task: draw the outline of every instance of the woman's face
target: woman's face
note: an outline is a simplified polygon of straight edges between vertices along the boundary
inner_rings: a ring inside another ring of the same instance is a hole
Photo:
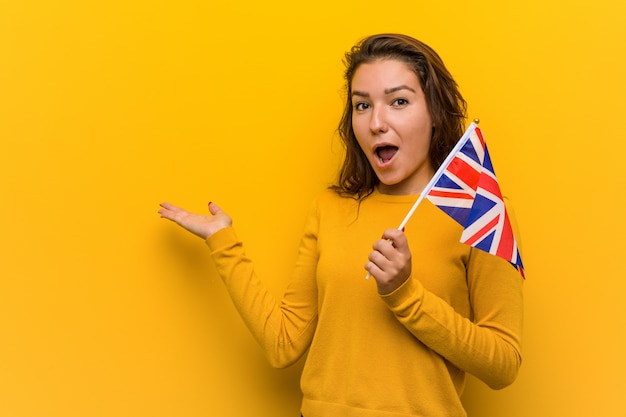
[[[416,74],[404,62],[392,59],[386,59],[360,65],[355,72],[351,83],[353,112],[352,116],[352,126],[359,144],[380,181],[379,187],[380,193],[401,195],[416,194],[422,191],[435,172],[428,156],[433,125],[423,92]]]

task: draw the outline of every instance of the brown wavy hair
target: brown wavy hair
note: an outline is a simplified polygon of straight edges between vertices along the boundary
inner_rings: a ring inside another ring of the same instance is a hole
[[[434,127],[429,151],[429,155],[433,168],[437,170],[463,133],[466,116],[466,102],[458,90],[458,86],[437,53],[427,45],[409,36],[398,34],[377,34],[363,39],[346,53],[344,62],[346,69],[344,74],[346,95],[344,111],[338,127],[338,131],[346,151],[344,161],[339,173],[337,183],[329,188],[343,196],[350,197],[360,200],[371,194],[380,182],[358,143],[352,127],[353,106],[351,101],[353,76],[361,64],[384,60],[396,60],[406,63],[416,74],[425,95],[427,105]]]

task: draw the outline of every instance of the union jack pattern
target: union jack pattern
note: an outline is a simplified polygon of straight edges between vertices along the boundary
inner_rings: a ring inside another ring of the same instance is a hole
[[[464,227],[460,241],[509,261],[525,278],[525,273],[517,244],[483,136],[479,128],[475,127],[459,150],[452,158],[425,197]]]

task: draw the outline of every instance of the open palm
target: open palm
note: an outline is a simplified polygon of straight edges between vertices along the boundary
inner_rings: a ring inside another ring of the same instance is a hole
[[[160,205],[161,209],[158,212],[162,217],[171,220],[190,232],[204,239],[206,239],[222,228],[228,227],[232,225],[232,219],[225,213],[214,203],[209,203],[208,207],[211,215],[203,215],[189,212],[170,203],[165,202]]]

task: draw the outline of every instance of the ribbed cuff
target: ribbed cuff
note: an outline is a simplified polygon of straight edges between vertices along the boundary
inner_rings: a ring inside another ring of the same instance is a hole
[[[205,242],[210,249],[212,253],[220,251],[230,247],[239,242],[238,238],[233,227],[226,227],[219,230],[209,237],[207,238]]]
[[[414,304],[421,301],[424,289],[422,284],[416,279],[409,277],[403,284],[391,293],[379,296],[386,303],[391,310],[399,312],[407,307],[406,303]]]

